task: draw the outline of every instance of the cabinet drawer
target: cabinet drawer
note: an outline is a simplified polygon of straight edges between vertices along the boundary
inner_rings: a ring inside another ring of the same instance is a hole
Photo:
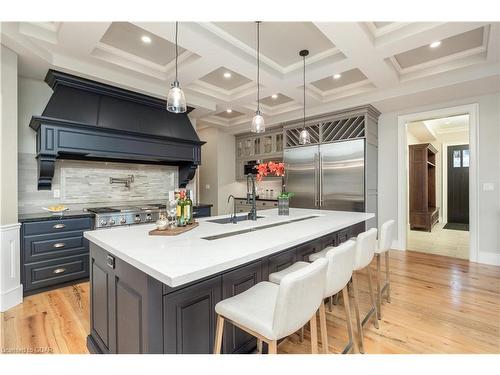
[[[87,230],[91,229],[92,225],[92,218],[83,218],[65,219],[63,218],[59,220],[51,220],[35,222],[31,222],[23,224],[23,230],[25,236],[42,234],[55,233],[83,230]]]
[[[32,263],[24,266],[24,283],[24,290],[32,290],[86,277],[88,277],[89,272],[89,255],[87,254],[62,258],[54,260]]]
[[[28,236],[24,237],[24,242],[23,246],[24,254],[24,263],[29,263],[77,254],[79,253],[88,252],[88,241],[83,236],[83,232],[80,231],[76,232],[69,232],[58,234],[52,234],[32,236]]]

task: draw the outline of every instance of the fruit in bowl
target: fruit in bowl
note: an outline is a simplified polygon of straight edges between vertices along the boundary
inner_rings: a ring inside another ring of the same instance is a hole
[[[63,205],[51,205],[53,206],[45,207],[41,207],[45,210],[54,213],[61,213],[69,209],[69,208]]]

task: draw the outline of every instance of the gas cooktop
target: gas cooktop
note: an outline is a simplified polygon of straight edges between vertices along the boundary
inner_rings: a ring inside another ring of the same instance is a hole
[[[159,204],[151,204],[132,206],[128,205],[107,207],[98,207],[88,208],[85,210],[96,214],[94,228],[101,228],[128,225],[152,222],[156,221],[159,217],[160,211],[166,209],[166,205],[158,203]]]

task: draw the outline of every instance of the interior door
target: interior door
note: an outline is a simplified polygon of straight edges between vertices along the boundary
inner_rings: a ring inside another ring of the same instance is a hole
[[[364,212],[365,208],[364,199],[364,167],[365,141],[362,139],[356,140],[320,145],[321,165],[321,208],[330,210],[351,211]]]
[[[469,224],[469,145],[460,145],[458,146],[448,146],[447,150],[448,164],[447,188],[448,202],[448,208],[447,221],[450,223],[460,223]]]
[[[290,202],[290,206],[297,208],[319,208],[319,197],[318,186],[319,174],[318,170],[319,160],[319,146],[307,146],[284,150],[284,159],[286,170],[286,191],[295,193]]]

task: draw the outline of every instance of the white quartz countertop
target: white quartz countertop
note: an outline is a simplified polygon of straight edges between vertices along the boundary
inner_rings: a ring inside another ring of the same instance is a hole
[[[320,237],[374,217],[372,213],[349,212],[305,209],[292,209],[289,216],[278,216],[278,209],[258,211],[258,216],[264,216],[256,221],[247,220],[234,224],[221,224],[207,222],[216,218],[226,217],[229,215],[199,219],[198,227],[177,236],[151,236],[147,233],[155,228],[155,224],[147,224],[89,231],[84,233],[85,238],[133,266],[171,287],[175,287],[218,273]],[[202,237],[216,235],[314,215],[318,217],[310,219],[214,240],[207,240]]]

